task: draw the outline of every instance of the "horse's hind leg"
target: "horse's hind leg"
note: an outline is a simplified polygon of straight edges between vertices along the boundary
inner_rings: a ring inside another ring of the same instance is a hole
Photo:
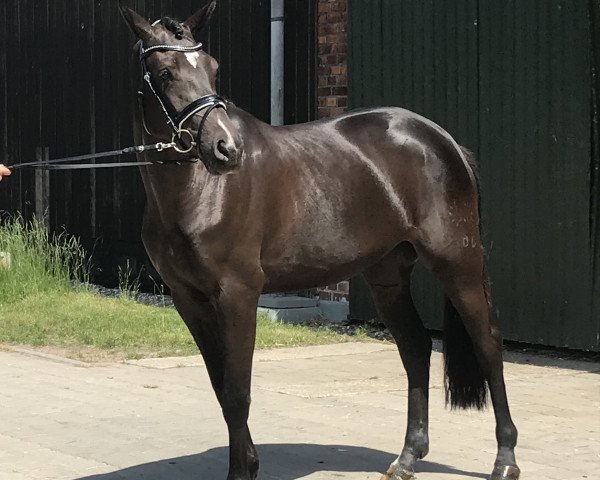
[[[413,246],[405,242],[374,266],[365,272],[365,277],[370,286],[380,316],[395,339],[404,366],[407,373],[409,386],[408,401],[408,419],[404,447],[399,457],[391,465],[381,480],[406,480],[414,478],[414,464],[428,453],[429,446],[428,431],[428,398],[430,358],[432,346],[430,335],[424,327],[414,306],[411,294],[410,281],[412,270],[417,257]]]
[[[496,422],[496,434],[498,451],[491,480],[518,480],[520,472],[515,459],[514,450],[517,440],[517,431],[510,414],[503,374],[502,341],[500,332],[491,322],[484,266],[484,259],[477,229],[474,224],[472,230],[468,234],[469,241],[465,240],[459,247],[455,245],[440,250],[431,256],[431,251],[424,255],[434,272],[443,282],[449,301],[446,306],[445,331],[445,352],[447,383],[447,399],[453,407],[466,408],[472,407],[481,408],[485,402],[486,382],[490,391]]]

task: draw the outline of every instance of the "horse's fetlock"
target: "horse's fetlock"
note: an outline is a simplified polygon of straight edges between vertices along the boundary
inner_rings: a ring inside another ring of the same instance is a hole
[[[248,463],[248,469],[250,473],[252,479],[258,478],[257,477],[259,469],[259,459],[253,454],[249,454]]]
[[[412,432],[408,434],[405,440],[405,448],[417,459],[421,459],[425,457],[429,452],[429,438],[427,433],[422,430],[417,430],[419,431]]]
[[[513,449],[516,445],[518,436],[518,432],[514,424],[510,423],[509,424],[498,427],[496,433],[497,440],[500,447],[507,447]]]
[[[413,452],[416,458],[419,459],[423,459],[429,452],[429,443],[428,439],[423,441],[422,441],[414,446],[413,448]]]

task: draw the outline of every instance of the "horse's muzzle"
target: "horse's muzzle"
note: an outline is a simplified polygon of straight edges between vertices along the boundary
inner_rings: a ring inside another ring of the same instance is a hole
[[[243,152],[243,147],[236,144],[235,140],[228,136],[218,136],[211,144],[202,144],[197,141],[201,159],[210,173],[217,174],[227,173],[233,171],[240,165]]]

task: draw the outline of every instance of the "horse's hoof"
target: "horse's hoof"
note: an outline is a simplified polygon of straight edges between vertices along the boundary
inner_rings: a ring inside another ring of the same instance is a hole
[[[516,466],[496,466],[493,471],[490,480],[518,480],[520,476],[520,469]]]
[[[414,471],[405,469],[405,468],[400,467],[391,472],[389,471],[381,477],[381,480],[416,480],[415,476]]]

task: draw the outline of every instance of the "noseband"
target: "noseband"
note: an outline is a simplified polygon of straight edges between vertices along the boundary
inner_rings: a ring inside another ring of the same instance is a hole
[[[166,118],[166,121],[173,131],[172,141],[176,146],[173,148],[180,153],[189,153],[197,144],[192,133],[187,129],[183,128],[184,123],[199,112],[204,111],[198,132],[198,143],[200,142],[203,129],[206,121],[210,113],[216,108],[222,108],[227,111],[226,101],[218,95],[212,94],[201,97],[190,104],[180,112],[175,109],[170,101],[161,94],[159,89],[155,85],[151,74],[148,69],[146,59],[152,54],[156,52],[165,52],[170,51],[187,53],[192,52],[196,52],[202,49],[202,42],[192,46],[170,45],[157,45],[146,48],[140,42],[140,60],[144,82],[146,83],[157,100]],[[181,142],[183,133],[188,135],[190,140],[190,146],[188,147]],[[145,125],[144,120],[144,128],[148,131]]]

